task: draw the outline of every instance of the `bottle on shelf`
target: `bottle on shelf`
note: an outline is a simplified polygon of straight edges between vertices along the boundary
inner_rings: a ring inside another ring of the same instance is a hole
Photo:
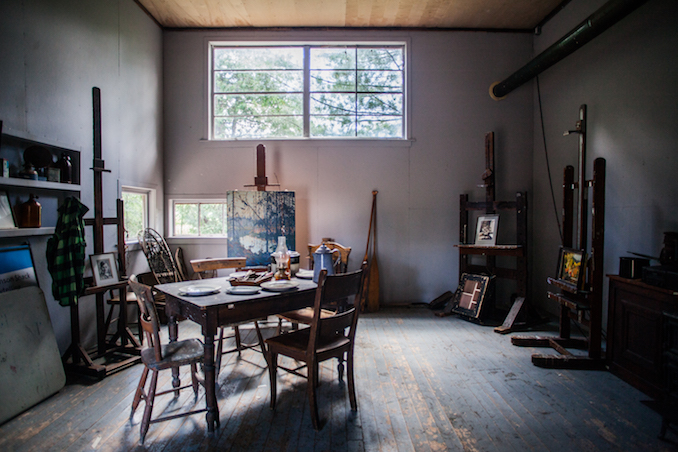
[[[18,222],[20,228],[41,228],[41,204],[36,200],[37,196],[30,194],[29,200],[19,205],[19,215]]]
[[[72,165],[70,156],[64,152],[61,155],[60,159],[57,164],[57,166],[60,170],[60,183],[72,183]]]

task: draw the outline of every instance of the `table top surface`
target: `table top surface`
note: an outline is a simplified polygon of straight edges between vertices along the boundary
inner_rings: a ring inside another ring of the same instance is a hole
[[[293,278],[291,281],[298,283],[298,287],[294,289],[282,292],[276,291],[270,291],[262,288],[258,293],[242,295],[236,294],[230,294],[226,291],[232,287],[227,277],[221,277],[202,280],[195,280],[162,284],[154,286],[154,288],[183,302],[191,304],[201,308],[206,308],[220,306],[225,304],[232,305],[265,298],[269,298],[277,296],[283,296],[308,291],[316,290],[317,284],[310,280],[299,279]],[[196,296],[185,295],[183,291],[190,286],[212,286],[219,291],[212,294]]]

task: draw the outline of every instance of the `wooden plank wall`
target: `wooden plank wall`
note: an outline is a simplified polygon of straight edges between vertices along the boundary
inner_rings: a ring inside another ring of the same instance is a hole
[[[319,392],[320,416],[327,423],[319,433],[312,429],[305,393],[305,380],[279,373],[277,410],[270,411],[268,377],[261,354],[246,350],[241,359],[228,354],[219,378],[220,428],[212,435],[206,432],[203,414],[151,425],[144,447],[138,445],[142,405],[130,423],[129,414],[133,393],[141,372],[140,364],[100,381],[82,380],[72,382],[55,395],[0,427],[0,450],[24,451],[43,450],[94,451],[148,450],[183,451],[187,450],[262,451],[276,450],[333,451],[542,451],[675,450],[678,445],[678,433],[670,430],[666,441],[657,440],[661,417],[639,402],[648,398],[608,372],[542,369],[531,365],[530,354],[541,350],[511,346],[509,337],[493,333],[492,328],[475,325],[455,317],[437,318],[427,308],[390,308],[360,317],[356,369],[359,410],[351,413],[345,385],[338,383],[335,362],[322,365]],[[195,401],[191,391],[184,391],[177,401],[170,396],[157,399],[154,412],[167,414],[192,406],[204,407],[203,392]],[[181,323],[181,337],[198,336],[200,332],[189,322]],[[169,372],[161,373],[160,386],[171,387]]]

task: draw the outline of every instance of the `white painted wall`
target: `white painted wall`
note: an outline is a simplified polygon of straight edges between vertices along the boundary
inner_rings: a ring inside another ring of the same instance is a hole
[[[574,128],[580,104],[588,104],[588,141],[587,174],[591,177],[593,159],[604,157],[607,163],[605,254],[605,274],[618,274],[620,256],[629,256],[627,250],[657,256],[662,248],[663,231],[678,231],[678,181],[675,176],[678,163],[676,148],[678,140],[678,60],[675,55],[678,44],[678,3],[673,0],[651,0],[591,42],[542,74],[540,78],[547,142],[559,212],[562,204],[562,176],[565,165],[577,166],[577,139],[574,135],[563,137],[563,131]],[[546,300],[546,277],[555,274],[559,240],[548,184],[535,90],[534,139],[534,183],[533,218],[539,218],[540,227],[533,228],[533,293],[535,300],[553,312],[558,308]],[[575,0],[544,27],[542,35],[535,38],[535,54],[544,50],[604,4],[604,0]]]
[[[4,132],[26,134],[37,140],[46,140],[81,152],[82,170],[81,174],[82,202],[91,209],[86,217],[93,216],[92,143],[92,105],[91,90],[94,85],[102,89],[103,157],[110,172],[104,174],[104,216],[114,217],[119,184],[139,185],[157,189],[162,197],[162,38],[160,28],[131,0],[92,1],[88,0],[39,1],[3,0],[0,5],[0,118],[4,123]],[[47,237],[30,239],[39,280],[45,295],[61,353],[70,345],[70,321],[68,308],[60,307],[51,296],[51,280],[44,257]],[[80,310],[84,346],[92,345],[95,337],[94,296],[81,299]],[[115,230],[106,228],[106,246],[111,251],[115,243]],[[131,256],[132,272],[145,267],[145,262]],[[22,241],[2,239],[0,247]],[[88,253],[93,251],[90,233]]]
[[[429,302],[447,290],[455,290],[458,278],[458,223],[459,193],[469,193],[472,200],[484,200],[484,189],[478,187],[485,167],[484,136],[487,131],[496,132],[497,199],[514,199],[516,191],[532,190],[532,88],[524,86],[503,102],[494,102],[488,95],[489,86],[528,60],[532,53],[532,35],[462,32],[342,32],[164,31],[165,168],[165,196],[224,195],[227,190],[242,189],[245,184],[252,184],[256,172],[255,151],[258,142],[207,142],[207,44],[209,40],[320,40],[362,39],[407,40],[410,55],[409,82],[411,141],[401,143],[370,141],[260,141],[267,146],[267,174],[271,182],[279,181],[282,189],[295,190],[297,205],[297,251],[328,236],[354,248],[350,268],[357,268],[364,254],[373,190],[378,190],[378,252],[383,303]],[[183,245],[188,259],[199,255],[191,245]],[[225,246],[211,253],[226,253]]]

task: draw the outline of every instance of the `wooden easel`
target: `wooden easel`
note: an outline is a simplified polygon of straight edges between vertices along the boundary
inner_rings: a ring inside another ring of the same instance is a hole
[[[488,132],[485,137],[485,152],[486,168],[482,175],[483,184],[479,186],[485,188],[485,202],[469,202],[467,193],[460,195],[460,226],[459,235],[460,245],[455,245],[459,250],[460,256],[459,275],[465,273],[486,274],[517,281],[517,288],[516,299],[509,315],[502,326],[495,328],[496,332],[507,333],[522,325],[522,318],[517,315],[526,311],[528,306],[525,302],[527,296],[528,280],[527,241],[527,198],[526,193],[517,192],[515,201],[508,202],[495,200],[495,171],[494,132]],[[469,224],[469,214],[472,210],[492,214],[498,212],[516,212],[516,243],[508,245],[498,245],[490,246],[469,244],[469,230],[472,229]],[[496,267],[496,256],[508,256],[517,258],[515,268]],[[486,257],[484,265],[473,265],[470,260],[470,255],[478,255]],[[450,302],[441,315],[449,315],[454,304]]]
[[[592,196],[591,209],[591,235],[590,259],[587,265],[587,280],[582,290],[576,290],[554,278],[548,278],[548,283],[560,292],[548,292],[548,298],[560,303],[559,337],[540,336],[514,336],[511,343],[518,346],[541,347],[551,347],[561,355],[532,354],[532,363],[538,366],[552,368],[603,370],[605,364],[601,350],[602,328],[604,233],[605,199],[605,159],[599,158],[594,161],[592,180],[586,180],[585,168],[586,156],[586,105],[581,105],[575,130],[566,133],[579,133],[579,182],[574,182],[574,168],[568,165],[564,171],[563,196],[563,246],[583,250],[587,249],[588,233],[589,188]],[[589,329],[588,338],[571,338],[571,320],[575,321]],[[573,246],[574,214],[574,192],[578,188],[577,246]],[[567,348],[588,350],[588,355],[573,355]]]
[[[127,327],[127,319],[126,298],[127,290],[124,225],[124,214],[123,201],[118,199],[116,205],[116,218],[105,218],[103,214],[103,200],[102,173],[111,171],[105,169],[105,163],[102,158],[101,139],[101,110],[100,89],[96,87],[92,88],[93,102],[94,156],[93,160],[95,213],[94,218],[84,220],[85,226],[93,226],[94,254],[104,253],[104,225],[113,225],[117,227],[118,266],[121,281],[110,285],[85,288],[84,295],[96,295],[97,351],[91,356],[81,344],[80,334],[78,304],[71,304],[71,331],[72,343],[64,357],[64,365],[67,370],[100,378],[140,361],[139,352],[141,345],[136,338]],[[106,341],[104,306],[104,294],[112,290],[118,290],[121,303],[116,335],[110,342]],[[106,364],[98,364],[93,360],[115,357],[109,361],[105,359]]]

